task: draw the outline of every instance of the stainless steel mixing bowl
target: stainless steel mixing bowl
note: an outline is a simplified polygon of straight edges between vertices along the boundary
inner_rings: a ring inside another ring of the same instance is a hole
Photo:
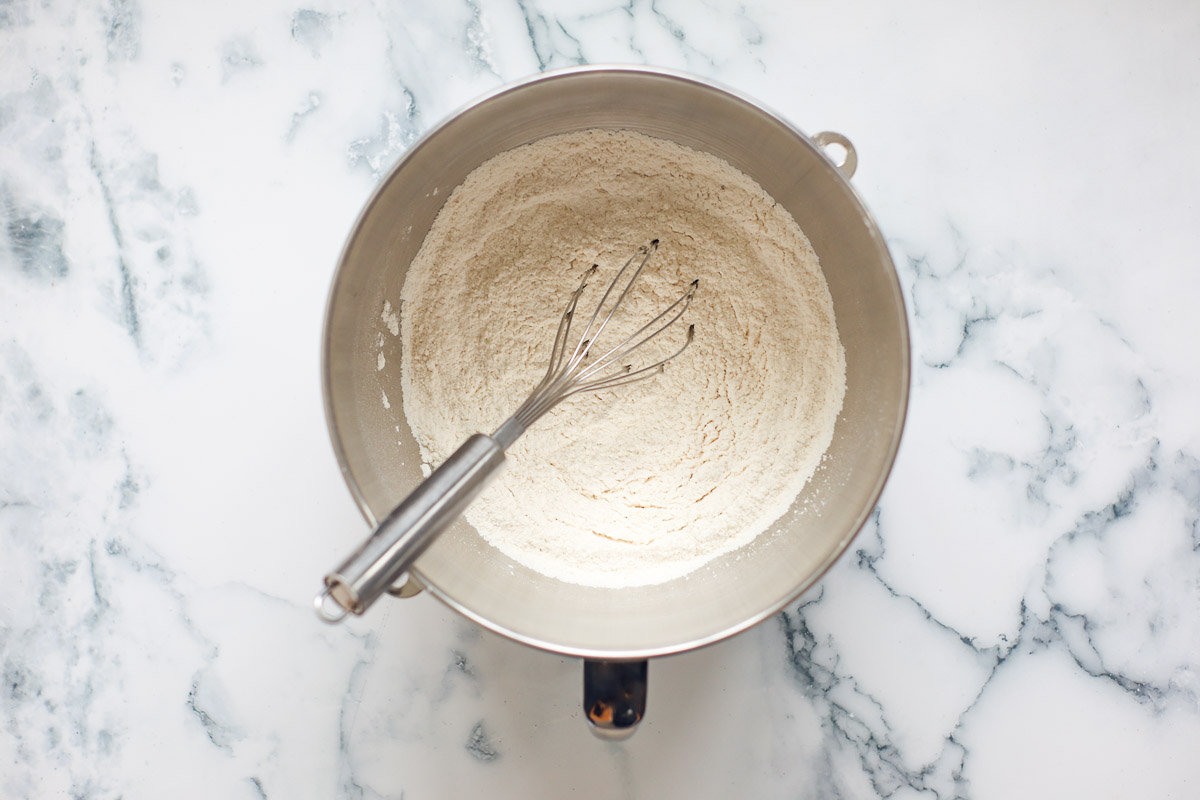
[[[616,590],[578,586],[551,579],[518,564],[487,544],[467,522],[459,520],[419,560],[413,576],[440,600],[480,624],[517,641],[555,652],[597,660],[633,660],[685,651],[731,636],[775,613],[814,583],[841,556],[874,508],[895,457],[905,416],[909,385],[909,340],[903,301],[894,266],[878,228],[849,183],[856,162],[853,147],[836,133],[809,138],[765,108],[735,93],[688,75],[636,67],[586,67],[549,73],[499,89],[453,115],[414,144],[381,183],[356,222],[338,264],[325,314],[323,389],[332,442],[350,490],[372,526],[422,480],[418,450],[402,412],[399,339],[388,332],[380,316],[386,300],[397,310],[407,268],[446,198],[472,170],[495,154],[549,135],[592,128],[630,129],[717,155],[753,178],[794,216],[817,252],[832,296],[847,363],[846,400],[824,463],[785,516],[747,547],[720,558],[688,576],[658,585]],[[822,149],[832,141],[846,147],[845,160],[836,165]],[[387,369],[377,370],[378,339],[382,333]],[[362,532],[346,532],[347,548]]]

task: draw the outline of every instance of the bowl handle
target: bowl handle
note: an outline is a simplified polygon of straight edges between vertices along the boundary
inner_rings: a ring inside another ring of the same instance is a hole
[[[855,148],[845,136],[839,133],[828,131],[815,134],[812,139],[832,162],[843,178],[847,180],[851,179],[857,170],[857,156]],[[835,160],[828,151],[829,145],[839,145],[844,151],[840,162]]]
[[[583,671],[584,709],[592,731],[597,737],[609,740],[621,740],[631,736],[644,716],[647,692],[648,661],[614,661],[585,659]]]

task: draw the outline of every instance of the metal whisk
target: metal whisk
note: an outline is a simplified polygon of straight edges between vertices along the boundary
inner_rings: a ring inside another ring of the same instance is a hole
[[[491,436],[475,433],[381,522],[360,548],[324,579],[325,588],[313,601],[319,618],[336,623],[350,613],[361,614],[389,589],[447,525],[460,515],[504,465],[506,451],[527,428],[565,398],[580,393],[611,388],[650,378],[662,372],[667,363],[682,353],[694,339],[694,325],[689,325],[684,343],[669,355],[651,364],[637,368],[625,358],[675,324],[686,311],[698,287],[698,279],[692,282],[676,301],[646,323],[595,358],[596,343],[621,306],[659,244],[657,239],[639,248],[620,269],[605,290],[573,349],[568,347],[581,296],[599,265],[589,268],[567,303],[557,328],[546,373],[521,406]]]

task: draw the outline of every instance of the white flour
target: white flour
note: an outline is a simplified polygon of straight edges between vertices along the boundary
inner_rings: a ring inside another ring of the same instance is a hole
[[[669,142],[627,132],[588,131],[553,137],[499,155],[477,169],[451,194],[408,272],[401,305],[403,409],[427,461],[439,464],[473,432],[492,433],[541,379],[561,311],[586,268],[597,261],[602,268],[580,305],[590,313],[599,291],[637,246],[657,237],[662,243],[628,304],[629,322],[645,322],[672,302],[693,278],[700,278],[700,290],[683,322],[696,324],[696,341],[661,375],[639,384],[571,398],[534,424],[508,452],[508,467],[466,514],[487,541],[515,560],[554,578],[586,585],[616,587],[658,583],[686,574],[713,558],[746,544],[786,512],[828,448],[845,390],[845,365],[828,291],[813,251],[795,221],[750,178],[714,157]],[[676,347],[687,329],[682,324],[663,335]]]

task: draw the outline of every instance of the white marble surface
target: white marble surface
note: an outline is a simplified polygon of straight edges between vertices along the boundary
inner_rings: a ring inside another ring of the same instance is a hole
[[[0,16],[0,795],[7,797],[157,798],[744,797],[836,798],[1193,797],[1200,795],[1200,325],[1194,309],[1200,294],[1200,9],[1193,3],[852,3],[488,0],[284,3],[1,0]],[[585,61],[647,62],[697,72],[752,94],[808,130],[839,129],[854,140],[862,162],[854,181],[888,236],[911,308],[915,371],[910,421],[895,472],[873,521],[820,585],[778,617],[718,647],[652,663],[648,721],[628,743],[593,740],[579,712],[580,665],[488,635],[424,595],[336,629],[318,624],[308,604],[318,578],[364,530],[327,444],[318,385],[318,346],[324,296],[341,241],[376,179],[415,137],[457,106],[508,79]]]

